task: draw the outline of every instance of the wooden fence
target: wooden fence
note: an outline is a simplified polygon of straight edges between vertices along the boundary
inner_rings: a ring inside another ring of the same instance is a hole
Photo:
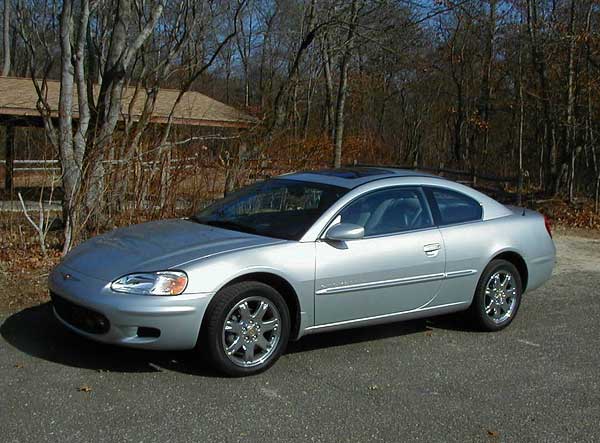
[[[352,165],[354,166],[371,167],[390,167],[402,169],[421,171],[452,179],[460,183],[465,184],[484,192],[503,202],[517,203],[521,205],[523,198],[523,183],[522,176],[501,176],[492,174],[480,173],[474,170],[461,170],[442,167],[432,167],[405,165],[385,165],[363,164]],[[508,186],[516,188],[516,193],[507,191]]]
[[[474,170],[461,170],[443,167],[417,167],[410,165],[391,165],[355,164],[347,166],[364,167],[390,167],[427,172],[454,180],[480,190],[504,202],[521,202],[523,193],[521,180],[519,176],[502,176],[478,172]],[[15,185],[21,187],[49,186],[51,180],[60,187],[60,169],[58,160],[15,160],[14,169],[16,181]],[[180,176],[185,169],[191,178],[200,175],[208,175],[212,177],[213,194],[224,185],[225,173],[224,166],[214,162],[210,164],[202,159],[194,157],[169,159],[169,170],[173,172],[179,171]],[[238,185],[243,185],[277,176],[293,171],[293,167],[275,159],[257,158],[246,159],[242,168],[244,172],[238,176]],[[139,163],[140,172],[159,166],[157,161],[143,161]],[[106,160],[106,164],[115,165],[123,163],[118,160]],[[3,177],[4,162],[0,160],[0,179]],[[322,169],[324,165],[314,165],[309,169]],[[0,180],[0,189],[5,181]],[[194,182],[193,186],[199,185]]]

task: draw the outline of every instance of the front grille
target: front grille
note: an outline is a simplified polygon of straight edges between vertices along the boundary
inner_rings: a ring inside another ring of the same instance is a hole
[[[70,325],[85,332],[93,334],[103,334],[107,333],[110,327],[110,322],[104,315],[74,303],[50,291],[50,295],[53,302],[54,309],[60,318]]]

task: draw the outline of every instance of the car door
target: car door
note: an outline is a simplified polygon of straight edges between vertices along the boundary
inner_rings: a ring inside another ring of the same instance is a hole
[[[329,227],[337,223],[352,223],[365,227],[365,238],[341,242],[329,241],[324,238],[316,242],[315,318],[318,325],[378,316],[412,310],[427,304],[437,295],[445,270],[445,253],[441,236],[435,224],[424,192],[418,187],[395,187],[374,191],[358,197],[343,209],[332,221]]]
[[[425,192],[428,198],[433,214],[442,236],[446,254],[446,278],[443,283],[439,297],[435,301],[435,305],[441,305],[470,302],[474,293],[480,275],[488,261],[488,249],[484,245],[488,242],[494,242],[493,237],[483,221],[483,210],[481,203],[462,193],[442,187],[425,187]]]

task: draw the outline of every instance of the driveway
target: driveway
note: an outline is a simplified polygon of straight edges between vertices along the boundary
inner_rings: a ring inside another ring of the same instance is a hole
[[[483,441],[592,441],[600,439],[600,240],[563,235],[555,237],[560,257],[554,278],[542,288],[526,295],[515,323],[500,333],[473,333],[459,318],[448,317],[310,336],[290,345],[289,350],[270,371],[249,379],[226,379],[214,374],[197,354],[136,351],[94,344],[69,333],[54,320],[47,304],[0,316],[0,440],[5,441],[130,441],[135,442],[202,441]]]

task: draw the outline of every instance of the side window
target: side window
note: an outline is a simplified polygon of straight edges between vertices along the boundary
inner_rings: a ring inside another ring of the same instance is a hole
[[[343,210],[338,217],[338,222],[357,224],[364,227],[366,236],[371,236],[387,234],[432,227],[434,223],[423,193],[420,189],[412,188],[394,188],[373,192],[358,198]]]
[[[440,220],[440,224],[444,225],[481,220],[482,216],[482,207],[477,201],[463,194],[450,190],[435,188],[429,188],[439,210]]]

